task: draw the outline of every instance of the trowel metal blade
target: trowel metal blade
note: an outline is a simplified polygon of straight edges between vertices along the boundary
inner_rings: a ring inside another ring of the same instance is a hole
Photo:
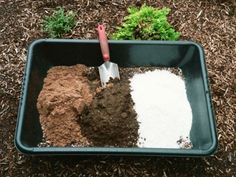
[[[114,78],[112,79],[118,78],[120,79],[119,71],[118,66],[117,64],[107,61],[106,62],[102,64],[102,65],[98,67],[99,71],[100,78],[102,86],[105,87],[107,82],[109,82],[110,78]]]

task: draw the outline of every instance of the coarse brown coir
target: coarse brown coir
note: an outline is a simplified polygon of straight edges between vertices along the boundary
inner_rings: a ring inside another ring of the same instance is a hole
[[[44,138],[49,146],[97,146],[130,147],[137,146],[138,134],[138,130],[139,126],[136,117],[136,113],[132,106],[134,105],[130,93],[129,81],[127,72],[122,74],[121,80],[113,80],[104,88],[100,87],[100,81],[97,68],[88,68],[83,65],[76,65],[74,66],[57,66],[50,69],[47,76],[44,81],[44,85],[42,90],[39,95],[37,107],[40,114],[40,122],[42,126]]]
[[[42,89],[38,97],[37,103],[37,107],[40,115],[40,121],[43,132],[43,135],[45,139],[50,145],[55,146],[69,146],[73,145],[80,146],[86,146],[92,144],[86,137],[81,134],[81,128],[77,121],[78,115],[83,111],[84,107],[92,102],[93,98],[93,94],[90,89],[87,78],[82,75],[88,71],[88,69],[85,65],[76,65],[74,66],[59,66],[53,67],[48,71],[47,76],[44,80],[44,84]]]

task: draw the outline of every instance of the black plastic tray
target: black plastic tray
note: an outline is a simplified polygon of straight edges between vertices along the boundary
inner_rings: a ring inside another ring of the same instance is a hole
[[[43,39],[35,41],[31,44],[28,51],[27,62],[23,81],[21,98],[19,103],[18,118],[16,130],[15,143],[17,149],[23,153],[33,155],[96,155],[100,154],[123,155],[143,155],[147,156],[151,155],[170,156],[205,156],[213,154],[217,147],[217,139],[216,128],[211,99],[203,50],[201,46],[193,42],[181,41],[109,41],[110,51],[112,60],[121,67],[157,66],[164,67],[180,67],[184,74],[188,98],[193,112],[193,120],[190,134],[190,138],[193,144],[193,149],[183,149],[153,148],[120,148],[84,147],[80,148],[68,147],[36,147],[42,138],[42,132],[39,120],[39,115],[36,106],[36,101],[43,84],[43,80],[46,76],[48,69],[53,66],[62,65],[74,65],[79,63],[89,66],[98,66],[103,63],[101,55],[99,44],[97,40],[70,40]]]

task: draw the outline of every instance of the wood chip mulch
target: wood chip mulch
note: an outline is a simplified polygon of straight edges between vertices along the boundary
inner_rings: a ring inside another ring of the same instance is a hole
[[[213,102],[216,114],[219,144],[219,148],[217,152],[214,156],[202,158],[164,158],[158,157],[154,158],[146,157],[72,157],[68,158],[54,157],[28,157],[17,152],[13,142],[16,123],[17,110],[20,93],[23,70],[26,60],[26,54],[29,43],[38,38],[44,38],[47,36],[41,32],[41,24],[43,16],[49,14],[58,6],[62,6],[67,10],[74,10],[77,14],[77,23],[73,33],[62,36],[65,38],[76,38],[89,39],[96,38],[95,26],[100,22],[106,23],[108,32],[112,33],[117,25],[121,23],[123,17],[127,14],[126,10],[129,5],[140,5],[144,1],[126,0],[98,0],[94,1],[90,0],[13,0],[0,0],[0,176],[98,176],[158,176],[169,177],[178,176],[182,177],[193,176],[236,176],[236,58],[236,5],[235,0],[168,0],[164,1],[156,0],[147,0],[145,4],[157,7],[167,6],[171,8],[170,21],[182,34],[181,39],[193,40],[202,44],[205,50],[208,70],[213,97]]]

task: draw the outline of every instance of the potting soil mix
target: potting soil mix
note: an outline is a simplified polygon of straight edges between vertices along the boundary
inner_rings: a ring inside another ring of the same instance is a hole
[[[78,147],[82,146],[117,147],[145,147],[168,148],[191,148],[191,143],[188,137],[191,128],[192,116],[191,108],[187,99],[186,92],[183,79],[179,76],[165,70],[161,70],[145,68],[120,68],[121,80],[112,80],[108,83],[106,88],[101,87],[97,68],[89,68],[84,65],[79,64],[74,66],[59,66],[53,67],[49,70],[42,89],[38,97],[37,107],[40,115],[40,121],[43,132],[43,139],[39,146],[69,146]],[[172,72],[176,73],[174,70],[170,69]]]

